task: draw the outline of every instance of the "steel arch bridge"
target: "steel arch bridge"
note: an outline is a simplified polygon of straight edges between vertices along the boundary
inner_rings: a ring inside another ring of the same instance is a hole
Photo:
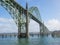
[[[29,26],[29,22],[31,21],[29,19],[32,19],[39,23],[40,26],[40,34],[47,34],[49,30],[48,29],[46,26],[43,24],[39,11],[37,7],[32,7],[28,9],[28,4],[26,3],[26,9],[24,9],[22,6],[18,4],[17,2],[15,2],[15,0],[0,0],[0,6],[4,7],[4,9],[6,9],[8,12],[9,13],[15,22],[18,27],[18,36],[20,38],[20,37],[28,37],[28,35],[29,33],[28,33],[28,26]],[[23,31],[25,31],[23,32]],[[25,32],[25,33],[24,33]]]

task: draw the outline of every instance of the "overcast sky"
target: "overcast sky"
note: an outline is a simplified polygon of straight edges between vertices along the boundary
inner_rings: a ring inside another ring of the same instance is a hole
[[[60,0],[27,0],[28,4],[28,6],[29,8],[33,6],[35,6],[39,9],[41,17],[44,22],[44,23],[48,28],[50,31],[59,30],[60,30]],[[8,12],[1,6],[0,7],[0,33],[5,32],[18,32],[18,31],[17,27],[15,23]],[[40,31],[39,26],[40,25],[36,22],[32,20],[30,20],[29,27],[29,31],[32,32],[36,32]],[[16,0],[16,2],[17,2],[22,6],[25,8],[26,4],[26,0]]]

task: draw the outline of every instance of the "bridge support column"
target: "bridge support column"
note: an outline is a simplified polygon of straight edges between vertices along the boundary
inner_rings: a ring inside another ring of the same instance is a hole
[[[21,25],[19,25],[18,30],[18,38],[24,38],[28,37],[27,32],[28,34],[26,27],[27,29],[27,24],[25,23]]]
[[[26,3],[26,36],[28,39],[28,35],[29,25],[29,20],[28,9],[28,3]]]
[[[25,18],[26,22],[21,23],[21,21],[19,22],[18,20],[18,38],[28,38],[28,31],[29,25],[29,21],[28,17],[29,19],[28,12],[28,8],[26,3],[26,11],[23,13],[25,13],[25,17],[21,18],[24,20],[23,18]],[[22,15],[21,14],[21,16],[22,16]]]
[[[42,24],[40,24],[40,35],[44,35],[44,28]]]
[[[40,35],[43,36],[48,36],[49,32],[49,31],[46,27],[45,28],[43,24],[40,24]]]

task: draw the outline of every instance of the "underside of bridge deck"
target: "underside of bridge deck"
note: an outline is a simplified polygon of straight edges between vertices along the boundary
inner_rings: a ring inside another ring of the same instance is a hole
[[[18,4],[17,2],[15,2],[15,0],[0,0],[0,5],[6,9],[14,20],[17,26],[18,26],[18,38],[22,38],[23,36],[25,38],[28,37],[28,31],[29,30],[28,27],[29,27],[29,16],[31,18],[37,22],[39,23],[41,29],[40,30],[41,30],[41,32],[47,32],[45,30],[48,30],[47,27],[42,22],[41,20],[40,14],[38,10],[38,8],[35,7],[30,8],[30,10],[31,12],[29,12],[29,10],[28,10],[28,4],[26,3],[26,9],[23,8],[21,5]],[[35,10],[36,15],[32,14],[33,11]],[[44,29],[44,30],[43,30]]]

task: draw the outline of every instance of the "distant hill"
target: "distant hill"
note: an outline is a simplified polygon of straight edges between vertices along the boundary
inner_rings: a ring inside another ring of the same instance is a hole
[[[52,36],[56,37],[60,37],[60,30],[58,31],[54,31],[52,32]]]

